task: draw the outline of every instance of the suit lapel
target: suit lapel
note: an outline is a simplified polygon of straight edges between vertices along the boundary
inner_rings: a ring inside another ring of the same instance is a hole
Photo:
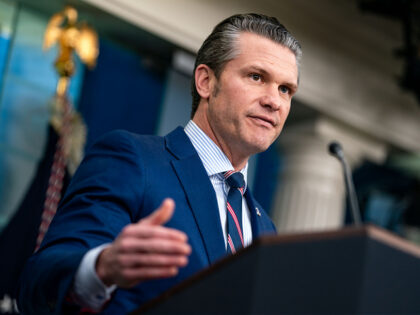
[[[166,147],[177,159],[171,162],[188,199],[192,212],[204,243],[209,262],[212,263],[226,254],[225,244],[221,227],[217,201],[214,189],[211,183],[199,157],[182,128],[178,128],[165,137]]]
[[[251,192],[248,187],[245,193],[245,196],[250,213],[251,219],[251,226],[254,240],[260,236],[265,234],[272,233],[276,233],[275,229],[271,221],[265,212],[257,203],[254,199]]]
[[[249,187],[247,187],[247,189],[244,196],[245,196],[249,211],[250,211],[251,223],[252,233],[254,241],[260,234],[260,233],[262,226],[260,220],[261,217],[257,215],[257,211],[261,211],[255,205],[253,198],[249,189]]]

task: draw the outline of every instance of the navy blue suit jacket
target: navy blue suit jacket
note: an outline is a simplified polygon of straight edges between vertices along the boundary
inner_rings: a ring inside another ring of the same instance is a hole
[[[168,279],[156,280],[144,282],[129,290],[117,289],[111,300],[103,311],[104,314],[122,314],[130,311],[191,275],[224,257],[226,253],[215,192],[198,155],[182,128],[179,127],[165,137],[135,135],[124,131],[111,132],[92,146],[73,178],[61,203],[40,250],[29,260],[23,273],[19,293],[19,306],[22,312],[38,314],[51,313],[61,313],[65,304],[65,298],[72,284],[73,278],[82,258],[89,249],[114,240],[124,226],[138,221],[158,208],[162,201],[168,197],[173,198],[176,204],[174,215],[166,225],[184,231],[188,236],[192,250],[188,265],[180,270],[178,276]],[[263,234],[276,232],[274,226],[269,218],[247,189],[246,198],[251,214],[252,233],[254,239]],[[261,215],[257,215],[258,209]]]

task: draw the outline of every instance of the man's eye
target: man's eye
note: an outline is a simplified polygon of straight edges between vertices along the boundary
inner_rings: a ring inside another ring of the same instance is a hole
[[[279,87],[279,91],[283,94],[286,94],[290,92],[290,88],[284,85],[283,85]]]
[[[260,74],[255,73],[251,73],[253,74],[250,74],[251,79],[255,81],[260,81],[262,79]]]

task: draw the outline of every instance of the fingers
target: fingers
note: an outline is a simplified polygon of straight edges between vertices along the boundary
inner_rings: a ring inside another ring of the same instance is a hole
[[[160,207],[155,211],[147,217],[139,221],[139,223],[147,224],[152,225],[163,225],[167,222],[169,221],[173,214],[175,208],[175,204],[173,200],[169,198],[166,198],[162,203]]]
[[[156,254],[145,254],[141,255],[131,254],[125,254],[120,256],[118,262],[121,268],[147,268],[176,267],[174,268],[184,267],[188,262],[188,258],[183,255],[170,255]]]
[[[177,240],[183,242],[187,241],[187,236],[185,233],[178,230],[161,226],[154,226],[141,224],[142,220],[138,223],[129,225],[124,228],[121,233],[121,237],[128,238],[157,239],[166,239]]]
[[[128,238],[121,241],[118,247],[118,252],[123,254],[126,253],[138,253],[136,254],[146,253],[174,254],[189,255],[191,252],[191,248],[189,244],[185,242],[171,240],[165,239],[146,239]]]
[[[132,279],[127,283],[135,283],[138,279],[138,281],[142,281],[156,279],[167,278],[172,277],[178,274],[178,268],[174,267],[149,267],[151,268],[146,268],[128,269],[124,270],[123,275],[125,279]]]

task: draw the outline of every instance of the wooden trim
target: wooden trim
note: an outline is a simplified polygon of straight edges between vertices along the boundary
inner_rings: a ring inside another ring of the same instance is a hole
[[[385,230],[375,226],[371,225],[366,228],[369,237],[384,243],[396,249],[419,258],[420,258],[420,248],[419,246],[400,237],[394,234],[392,234]]]

